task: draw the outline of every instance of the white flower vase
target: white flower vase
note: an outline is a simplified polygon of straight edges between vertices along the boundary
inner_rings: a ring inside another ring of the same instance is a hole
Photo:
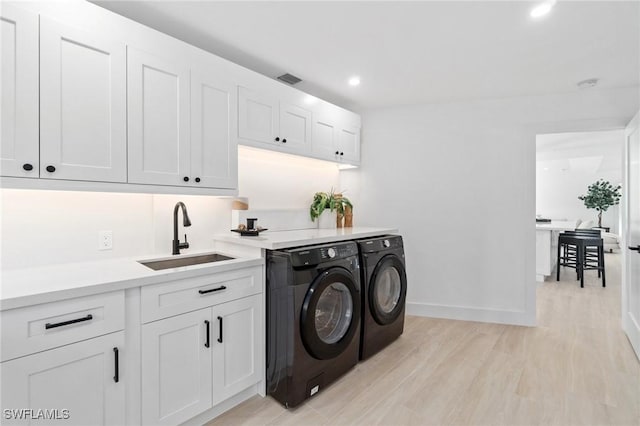
[[[331,211],[327,209],[322,212],[322,213],[318,218],[318,227],[321,229],[337,229],[337,210]]]

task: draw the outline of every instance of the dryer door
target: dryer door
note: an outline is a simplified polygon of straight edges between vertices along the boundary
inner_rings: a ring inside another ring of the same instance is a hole
[[[405,302],[407,286],[406,274],[404,264],[400,258],[395,255],[387,255],[382,258],[376,266],[370,280],[368,296],[370,310],[373,317],[378,324],[382,325],[386,325],[391,323],[399,317],[403,310]]]
[[[308,352],[317,359],[331,359],[341,354],[349,345],[353,339],[359,325],[361,308],[359,288],[350,272],[344,268],[334,267],[324,272],[316,278],[310,287],[305,297],[301,314],[301,337]]]

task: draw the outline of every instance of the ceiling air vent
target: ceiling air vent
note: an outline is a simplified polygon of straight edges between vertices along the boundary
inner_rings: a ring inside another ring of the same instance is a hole
[[[294,85],[302,81],[301,79],[291,74],[287,73],[284,74],[279,76],[278,75],[277,79],[282,81],[291,85]]]

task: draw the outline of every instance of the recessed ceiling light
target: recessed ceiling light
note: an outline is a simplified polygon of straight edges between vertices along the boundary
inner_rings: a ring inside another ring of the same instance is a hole
[[[578,82],[577,84],[578,88],[583,89],[595,87],[598,84],[599,80],[598,78],[591,78]]]
[[[534,7],[530,12],[530,16],[533,18],[539,18],[548,14],[556,3],[556,0],[548,0]]]
[[[361,81],[359,76],[353,76],[348,80],[348,84],[352,86],[357,86],[359,85]]]

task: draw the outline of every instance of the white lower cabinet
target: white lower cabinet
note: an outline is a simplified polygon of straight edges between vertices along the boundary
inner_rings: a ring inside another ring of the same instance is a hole
[[[171,425],[183,422],[212,407],[212,357],[210,344],[211,316],[211,307],[143,325],[142,330],[142,418],[144,425]]]
[[[260,294],[221,304],[213,308],[213,316],[218,328],[214,333],[216,337],[213,341],[213,399],[214,405],[236,394],[261,380],[261,369],[258,361],[263,358],[262,339],[258,337],[261,332],[261,322],[262,311]]]
[[[125,383],[120,364],[123,357],[124,332],[120,331],[91,339],[7,361],[0,364],[2,380],[1,404],[3,412],[3,424],[56,424],[89,426],[90,425],[125,425]]]
[[[193,417],[260,381],[263,372],[259,362],[262,356],[262,340],[259,336],[262,322],[261,295],[258,294],[142,325],[142,422],[146,425],[176,425]]]

